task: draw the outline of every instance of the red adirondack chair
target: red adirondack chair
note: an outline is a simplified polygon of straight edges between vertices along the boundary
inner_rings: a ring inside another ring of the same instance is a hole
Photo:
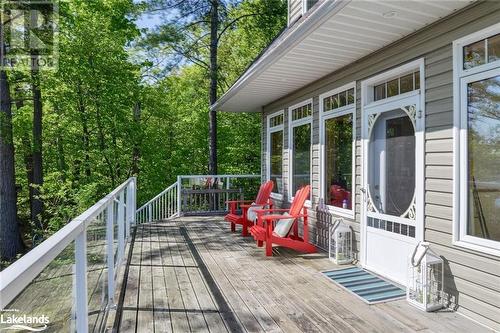
[[[289,209],[267,209],[257,210],[257,224],[250,228],[250,232],[257,241],[259,248],[266,244],[266,256],[272,256],[272,245],[275,244],[286,247],[291,248],[300,252],[309,253],[315,253],[317,250],[315,246],[309,242],[308,221],[307,208],[304,206],[310,192],[310,186],[308,185],[297,191],[293,201]],[[282,227],[279,231],[285,235],[278,235],[274,230],[277,225],[278,221],[288,220],[293,219],[293,221],[289,227],[288,231],[284,231]],[[303,237],[299,237],[299,222],[301,218],[303,222]],[[278,214],[287,212],[288,215]]]
[[[231,223],[231,231],[234,232],[236,228],[236,224],[242,225],[242,236],[248,236],[248,228],[253,225],[254,221],[249,221],[247,217],[249,208],[252,207],[252,203],[255,203],[254,207],[255,206],[272,208],[272,203],[270,199],[270,196],[274,185],[273,181],[269,180],[261,185],[255,201],[251,200],[240,200],[228,201],[225,203],[229,204],[229,208],[230,212],[225,216],[224,220]],[[241,210],[241,214],[237,213],[238,205]]]

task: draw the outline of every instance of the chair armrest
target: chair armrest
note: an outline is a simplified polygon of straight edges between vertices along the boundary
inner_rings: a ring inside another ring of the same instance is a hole
[[[290,210],[288,209],[258,209],[260,210],[256,210],[257,215],[258,214],[261,213],[262,215],[262,213],[279,212],[287,212]]]
[[[247,208],[259,206],[260,208],[260,206],[264,207],[266,206],[270,206],[269,202],[264,204],[240,204],[240,207],[243,208]]]
[[[226,204],[237,203],[251,203],[254,201],[252,200],[230,200],[225,202]]]
[[[279,215],[273,214],[275,215],[264,215],[259,218],[264,221],[271,221],[283,219],[294,219],[300,216],[289,216]]]

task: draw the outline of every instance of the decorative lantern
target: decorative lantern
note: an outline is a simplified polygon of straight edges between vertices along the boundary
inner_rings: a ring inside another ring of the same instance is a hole
[[[444,274],[444,260],[429,248],[429,243],[421,241],[409,259],[409,282],[407,288],[407,301],[412,305],[420,309],[428,312],[437,310],[444,306],[444,294],[443,290]]]
[[[329,224],[329,258],[336,264],[348,264],[353,261],[352,240],[352,231],[350,227],[344,223],[342,219],[339,219]]]

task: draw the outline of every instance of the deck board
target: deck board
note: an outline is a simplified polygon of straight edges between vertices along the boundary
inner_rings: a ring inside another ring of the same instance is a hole
[[[243,238],[237,233],[229,233],[229,226],[218,217],[185,217],[174,220],[140,225],[136,229],[123,302],[118,307],[122,312],[119,332],[437,332],[492,332],[453,312],[424,313],[412,307],[402,300],[372,305],[367,304],[322,276],[321,271],[337,267],[322,254],[303,255],[287,249],[273,248],[274,256],[270,258],[265,257],[263,249],[257,247],[251,238]]]

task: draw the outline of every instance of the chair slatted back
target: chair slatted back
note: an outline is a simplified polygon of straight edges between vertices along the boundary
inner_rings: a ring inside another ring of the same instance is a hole
[[[307,185],[297,191],[294,197],[292,204],[291,204],[289,213],[292,217],[293,216],[300,214],[303,207],[304,207],[305,203],[305,202],[308,198],[310,193],[310,185]]]
[[[261,185],[259,191],[255,200],[255,203],[259,205],[259,204],[262,205],[267,203],[271,194],[274,184],[272,180],[269,180]]]

